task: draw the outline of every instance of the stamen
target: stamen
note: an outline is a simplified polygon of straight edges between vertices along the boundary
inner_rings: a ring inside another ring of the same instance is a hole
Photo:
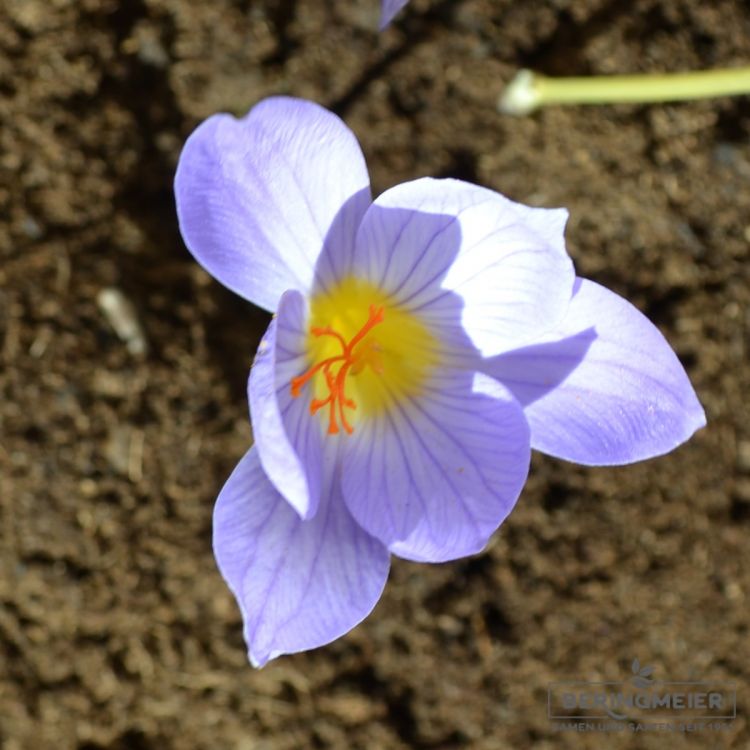
[[[329,419],[328,434],[335,434],[339,432],[338,421],[349,435],[355,430],[348,420],[345,409],[357,409],[355,401],[347,397],[345,392],[346,378],[350,372],[356,376],[369,363],[377,373],[382,373],[382,366],[378,353],[380,348],[375,342],[363,352],[354,351],[374,327],[383,321],[385,308],[370,305],[368,319],[362,327],[348,343],[342,334],[330,327],[312,327],[309,332],[317,338],[327,336],[337,339],[342,348],[342,354],[327,358],[317,363],[300,376],[293,378],[290,384],[291,395],[295,398],[300,397],[302,387],[322,370],[329,395],[324,399],[312,398],[310,405],[310,413],[314,416],[322,407],[329,406]],[[335,375],[330,369],[341,362]]]

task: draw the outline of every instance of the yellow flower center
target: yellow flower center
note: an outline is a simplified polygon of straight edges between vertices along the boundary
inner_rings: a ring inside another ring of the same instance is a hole
[[[310,404],[310,413],[315,414],[326,406],[328,414],[328,434],[337,434],[341,428],[350,435],[357,420],[381,412],[398,400],[417,395],[441,356],[435,336],[415,314],[400,307],[372,284],[349,276],[330,291],[318,293],[311,300],[308,352],[312,366],[304,373],[292,380],[290,385],[292,397],[299,397],[304,387],[311,382],[313,397]]]

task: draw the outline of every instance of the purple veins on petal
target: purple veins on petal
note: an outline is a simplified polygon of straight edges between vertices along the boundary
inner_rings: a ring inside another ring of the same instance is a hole
[[[435,395],[414,399],[351,437],[344,447],[341,465],[343,496],[356,520],[395,554],[413,560],[437,562],[458,558],[480,551],[514,505],[527,476],[529,460],[528,427],[521,408],[502,386],[483,377],[464,372],[452,374],[451,383]]]
[[[235,469],[219,495],[214,514],[214,550],[220,570],[238,601],[243,616],[245,637],[251,662],[257,667],[282,654],[298,652],[326,644],[347,632],[368,615],[381,595],[389,569],[388,551],[356,524],[342,501],[335,482],[327,481],[319,511],[313,519],[304,522],[276,491],[263,472],[255,448],[251,448]]]
[[[579,279],[567,314],[554,331],[546,334],[538,344],[483,361],[482,370],[507,385],[524,408],[531,430],[531,447],[551,455],[587,465],[612,465],[630,463],[663,454],[674,449],[705,424],[705,414],[682,366],[662,334],[647,318],[623,298],[591,281]]]
[[[370,202],[369,176],[357,139],[338,117],[312,102],[277,96],[260,102],[241,120],[225,114],[211,116],[191,134],[180,157],[175,182],[179,225],[186,244],[200,264],[227,287],[266,310],[275,310],[282,292],[290,288],[308,291],[312,285],[316,264],[326,242],[350,245],[362,215]]]
[[[429,324],[433,319],[446,339],[469,340],[485,357],[512,349],[553,327],[563,316],[568,306],[575,277],[571,260],[560,249],[560,243],[535,225],[526,226],[516,204],[490,190],[457,180],[424,178],[396,186],[379,196],[365,214],[357,235],[352,269],[382,280],[384,290],[394,298],[394,302],[416,312]],[[553,225],[562,228],[561,211],[550,211]]]

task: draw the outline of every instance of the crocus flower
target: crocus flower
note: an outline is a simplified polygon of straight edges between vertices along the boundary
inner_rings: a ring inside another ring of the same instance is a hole
[[[380,29],[382,30],[387,27],[398,12],[407,4],[408,0],[382,0],[381,7]]]
[[[255,441],[219,494],[214,517],[214,548],[219,567],[241,608],[250,659],[257,666],[281,654],[309,649],[330,642],[352,628],[372,610],[385,585],[391,553],[413,561],[440,562],[478,553],[512,509],[527,477],[531,449],[588,465],[624,464],[671,451],[705,423],[704,413],[680,363],[659,331],[627,301],[593,282],[576,277],[562,237],[568,212],[525,207],[485,188],[452,179],[420,179],[393,187],[372,201],[366,164],[354,135],[337,116],[312,103],[287,97],[263,100],[242,120],[222,113],[209,118],[187,139],[176,174],[177,209],[183,238],[198,262],[223,284],[274,315],[260,345],[249,377],[248,392]]]

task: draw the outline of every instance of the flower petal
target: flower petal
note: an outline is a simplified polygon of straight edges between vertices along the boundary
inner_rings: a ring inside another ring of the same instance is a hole
[[[306,361],[304,353],[306,305],[303,296],[297,291],[289,290],[281,298],[277,314],[271,322],[259,346],[248,381],[248,392],[254,436],[260,459],[267,476],[281,494],[304,519],[311,518],[317,511],[321,491],[324,444],[320,419],[311,419],[308,412],[309,400],[305,398],[291,398],[290,381],[306,369]]]
[[[395,16],[408,2],[408,0],[382,0],[381,9],[380,31],[384,30],[390,23]]]
[[[445,339],[460,344],[466,334],[485,357],[512,349],[550,329],[565,314],[575,278],[572,263],[565,251],[562,230],[567,213],[561,210],[532,209],[516,204],[493,191],[459,181],[424,178],[400,185],[380,195],[367,212],[358,231],[353,270],[377,284],[399,304],[418,312],[424,321],[440,330]],[[456,296],[462,301],[463,310],[456,316]]]
[[[430,386],[418,399],[398,404],[389,412],[363,420],[345,445],[341,463],[343,495],[353,515],[365,529],[386,544],[393,553],[412,560],[435,562],[453,559],[479,552],[513,507],[527,477],[530,455],[528,426],[519,405],[500,384],[484,376],[465,371],[444,371],[434,378]]]
[[[263,308],[274,310],[281,295],[289,287],[307,291],[313,282],[316,263],[325,243],[350,248],[361,218],[370,202],[369,178],[361,150],[354,135],[338,117],[315,104],[297,99],[278,97],[264,100],[240,120],[226,114],[214,115],[197,128],[185,144],[177,169],[175,188],[180,229],[187,246],[201,265],[224,285]]]
[[[302,521],[266,479],[254,446],[239,463],[219,495],[214,514],[214,551],[220,571],[237,599],[243,616],[245,638],[253,666],[260,666],[281,654],[299,652],[329,643],[354,627],[369,614],[382,593],[389,569],[389,556],[385,547],[368,535],[355,523],[342,500],[337,486],[329,481],[319,513],[313,520]]]
[[[532,447],[550,455],[588,465],[624,464],[663,454],[677,447],[705,424],[705,415],[682,366],[667,342],[655,326],[626,300],[591,281],[578,279],[568,313],[555,332],[548,334],[538,345],[505,354],[484,362],[482,369],[505,384],[522,404],[532,431]]]

